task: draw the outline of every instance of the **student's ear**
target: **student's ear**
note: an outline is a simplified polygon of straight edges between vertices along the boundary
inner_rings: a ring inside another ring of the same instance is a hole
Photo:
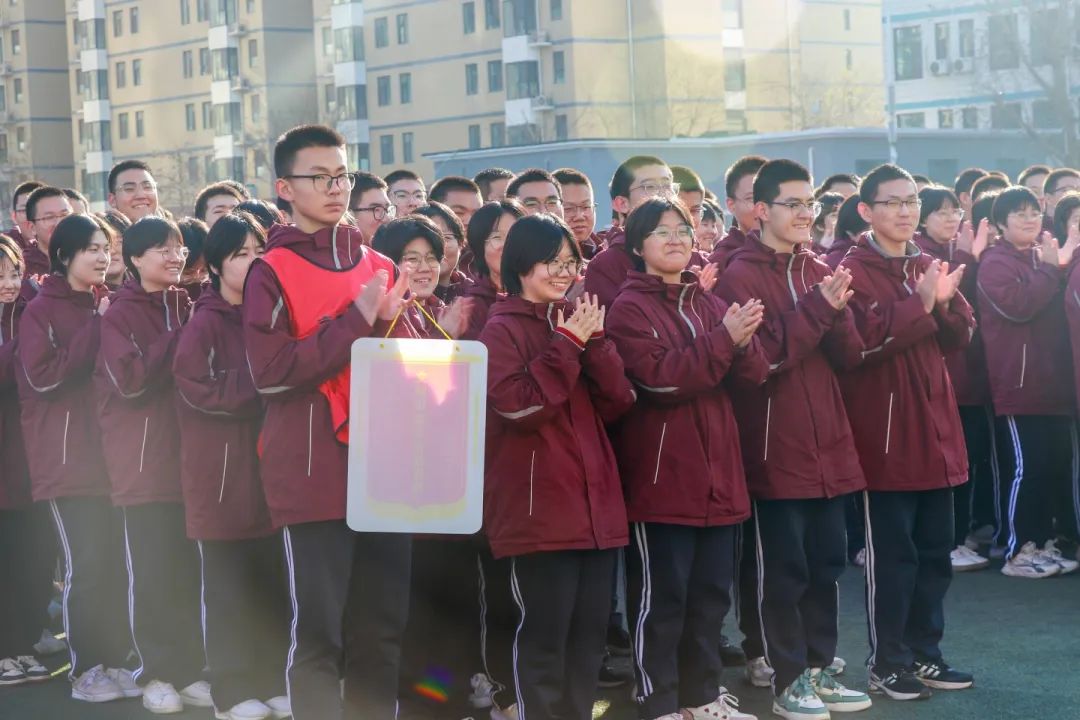
[[[731,214],[735,215],[735,200],[730,197],[726,197],[726,204],[727,208]]]
[[[754,219],[762,224],[768,220],[769,205],[762,201],[756,203],[754,206]]]
[[[290,183],[285,178],[278,178],[275,182],[275,189],[278,196],[290,202],[294,201],[294,197]]]
[[[624,216],[628,215],[631,211],[629,198],[624,196],[616,196],[612,201],[612,208],[621,215]]]
[[[865,203],[860,201],[858,204],[857,209],[861,218],[868,223],[872,223],[872,210],[870,206]]]
[[[115,194],[109,192],[107,201],[109,206],[114,209],[118,209],[115,200]]]

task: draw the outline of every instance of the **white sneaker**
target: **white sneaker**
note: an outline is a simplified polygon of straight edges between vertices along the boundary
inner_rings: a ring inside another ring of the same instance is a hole
[[[179,695],[184,705],[196,707],[213,707],[213,703],[211,695],[211,685],[206,681],[197,681],[187,686],[179,691]]]
[[[123,692],[125,697],[130,698],[138,697],[142,695],[142,689],[138,687],[132,675],[132,671],[125,669],[116,669],[110,668],[105,671],[106,675],[118,685]]]
[[[124,693],[120,686],[108,676],[102,665],[97,665],[83,673],[72,685],[71,697],[75,700],[94,703],[106,702],[124,698]]]
[[[865,548],[858,550],[853,562],[854,565],[860,567],[865,567],[866,561],[866,549]]]
[[[965,545],[961,545],[951,551],[950,556],[952,568],[954,572],[964,572],[980,570],[987,568],[990,561]]]
[[[825,671],[830,673],[835,676],[843,673],[846,667],[846,661],[842,658],[838,656],[833,658],[832,663],[825,668]]]
[[[1035,544],[1029,541],[1023,545],[1020,551],[1004,564],[1001,572],[1006,576],[1023,578],[1038,579],[1054,576],[1061,571],[1061,567],[1056,563],[1045,558]]]
[[[495,690],[494,685],[488,677],[482,673],[477,673],[472,676],[470,680],[471,692],[468,699],[470,706],[478,709],[491,707],[493,702],[492,697]]]
[[[43,656],[47,656],[67,651],[68,649],[66,642],[57,638],[48,630],[44,628],[38,642],[34,644],[34,649],[37,654]]]
[[[27,682],[28,679],[21,665],[13,658],[2,658],[0,661],[0,686],[21,684]]]
[[[752,686],[764,688],[771,686],[771,680],[774,674],[774,670],[768,664],[764,657],[758,657],[748,661],[745,667],[745,675],[746,679]]]
[[[38,661],[34,656],[25,655],[23,656],[17,656],[15,659],[21,666],[28,681],[38,681],[49,680],[52,676],[49,670]]]
[[[214,713],[216,720],[266,720],[272,716],[272,710],[266,705],[260,701],[255,699],[249,699],[235,705],[226,712],[222,712],[215,709]]]
[[[736,697],[727,692],[725,688],[721,687],[717,699],[706,705],[694,708],[684,708],[683,713],[689,715],[692,720],[757,720],[756,716],[740,712],[738,708],[738,701]]]
[[[830,716],[829,710],[822,699],[816,693],[811,680],[810,671],[806,670],[801,674],[773,700],[772,713],[787,720],[829,720]]]
[[[265,704],[269,707],[275,720],[284,720],[292,715],[290,702],[288,696],[276,696],[267,700]]]
[[[142,701],[144,708],[155,714],[175,714],[183,711],[183,702],[173,685],[159,680],[152,680],[143,688]]]
[[[490,716],[491,720],[519,720],[519,713],[516,703],[501,709],[493,705],[490,712]]]
[[[1062,575],[1069,574],[1080,568],[1080,563],[1075,560],[1064,558],[1060,550],[1057,548],[1054,540],[1048,540],[1041,551],[1037,553],[1048,563],[1052,562],[1060,567],[1059,574]]]

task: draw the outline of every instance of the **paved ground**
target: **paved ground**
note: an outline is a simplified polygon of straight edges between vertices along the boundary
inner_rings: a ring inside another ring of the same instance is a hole
[[[1080,665],[1080,573],[1064,578],[1034,581],[1005,578],[994,570],[957,576],[949,595],[945,647],[947,661],[976,673],[977,688],[955,693],[938,692],[926,702],[904,703],[876,700],[873,708],[858,717],[877,720],[991,720],[997,718],[1023,718],[1039,720],[1080,717],[1080,683],[1071,675]],[[124,720],[151,717],[136,700],[96,706],[78,705],[68,698],[69,687],[63,679],[32,686],[0,688],[0,720]],[[864,689],[866,675],[861,666],[866,655],[865,622],[861,592],[862,576],[856,568],[849,568],[841,582],[841,629],[840,654],[850,662],[845,680]],[[725,683],[741,698],[743,710],[770,717],[769,691],[749,688],[736,670],[726,670]],[[610,705],[604,717],[611,720],[633,720],[635,714],[624,689],[609,694]],[[203,709],[174,716],[179,720],[203,720],[213,716]]]

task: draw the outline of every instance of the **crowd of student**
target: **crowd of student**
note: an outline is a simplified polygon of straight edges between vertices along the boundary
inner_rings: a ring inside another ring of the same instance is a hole
[[[474,179],[446,176],[430,187],[409,170],[380,177],[348,168],[343,138],[331,128],[302,125],[276,142],[276,202],[251,199],[239,183],[219,182],[199,192],[192,217],[177,221],[161,207],[150,166],[125,160],[109,173],[109,212],[95,215],[77,192],[30,182],[15,189],[12,231],[0,236],[0,544],[7,583],[0,615],[0,686],[50,678],[35,654],[60,555],[63,621],[74,701],[101,702],[137,697],[154,714],[206,706],[228,720],[392,718],[402,704],[423,714],[467,702],[497,720],[590,719],[598,685],[622,682],[610,656],[628,655],[641,720],[750,719],[722,682],[724,664],[741,664],[751,685],[772,688],[776,715],[814,720],[871,707],[870,694],[839,682],[845,662],[837,657],[838,579],[849,561],[866,569],[870,691],[900,701],[973,686],[973,675],[950,667],[942,653],[944,598],[954,571],[984,569],[998,556],[1008,577],[1043,578],[1075,571],[1080,498],[1073,347],[1080,339],[1080,172],[1033,165],[1014,182],[1000,173],[967,169],[950,190],[892,165],[815,184],[806,168],[790,160],[743,157],[727,170],[722,202],[692,170],[643,155],[622,162],[609,182],[613,224],[598,233],[593,183],[578,170],[485,170]],[[489,352],[484,528],[477,538],[355,533],[345,525],[350,347],[366,336],[480,340]],[[745,639],[738,649],[721,632],[733,604]]]

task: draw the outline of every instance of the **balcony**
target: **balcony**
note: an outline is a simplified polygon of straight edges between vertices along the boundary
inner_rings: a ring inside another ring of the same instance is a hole
[[[528,36],[528,45],[533,48],[545,48],[553,46],[549,32],[545,30],[537,30],[532,32]]]
[[[104,0],[77,0],[76,7],[77,16],[80,21],[99,19],[105,20],[106,16]]]
[[[243,158],[246,142],[241,132],[236,134],[218,135],[214,137],[214,159]]]
[[[342,3],[335,3],[331,8],[331,27],[336,30],[351,27],[362,27],[364,23],[364,15],[362,3],[358,1],[354,2]]]

